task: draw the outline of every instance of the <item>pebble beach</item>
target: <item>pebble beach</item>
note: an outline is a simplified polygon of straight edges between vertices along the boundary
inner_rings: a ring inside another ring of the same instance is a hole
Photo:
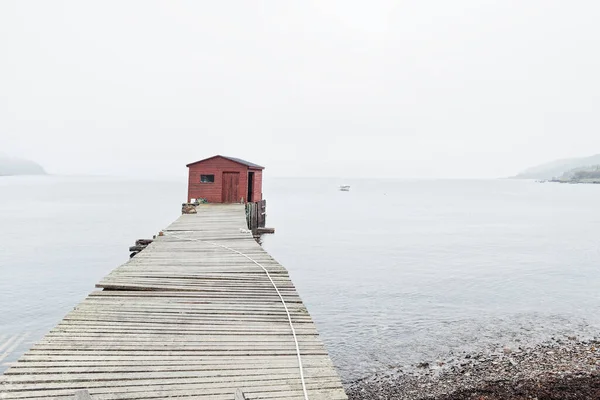
[[[471,354],[456,354],[445,360],[436,360],[375,375],[349,383],[346,388],[350,400],[398,399],[403,400],[516,400],[527,399],[552,400],[600,399],[600,338],[581,340],[574,337],[554,338],[547,342],[528,347],[501,347],[483,352]]]

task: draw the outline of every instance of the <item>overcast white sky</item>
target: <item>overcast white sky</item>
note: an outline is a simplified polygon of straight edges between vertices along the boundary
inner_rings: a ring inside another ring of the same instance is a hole
[[[266,166],[269,176],[496,177],[510,175],[530,165],[562,157],[589,155],[600,152],[600,2],[593,0],[529,0],[279,1],[45,1],[1,0],[0,5],[0,153],[37,160],[51,172],[137,176],[185,176],[186,163],[217,154],[241,157]]]

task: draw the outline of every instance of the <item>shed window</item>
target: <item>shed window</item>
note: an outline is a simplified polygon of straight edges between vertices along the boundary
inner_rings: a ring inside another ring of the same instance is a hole
[[[214,175],[206,175],[202,174],[201,177],[200,182],[203,183],[214,183]]]

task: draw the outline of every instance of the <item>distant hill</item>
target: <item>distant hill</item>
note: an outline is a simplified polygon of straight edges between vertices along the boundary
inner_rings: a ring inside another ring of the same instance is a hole
[[[575,169],[589,167],[600,164],[600,154],[599,154],[588,157],[580,158],[562,159],[539,165],[526,170],[513,177],[516,179],[534,179],[549,180],[562,176],[567,172]]]
[[[561,176],[556,179],[555,181],[566,183],[600,183],[600,165],[592,165],[594,166],[589,166],[578,168],[573,169],[566,172]]]
[[[32,161],[22,159],[12,158],[0,155],[0,176],[25,175],[45,175],[46,173],[42,166]]]

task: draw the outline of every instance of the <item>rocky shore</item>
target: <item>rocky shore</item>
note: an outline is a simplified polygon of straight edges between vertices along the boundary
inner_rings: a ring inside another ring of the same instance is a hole
[[[549,342],[530,347],[504,348],[494,349],[484,353],[455,355],[447,360],[437,360],[373,376],[347,384],[346,391],[350,400],[399,399],[422,400],[481,400],[518,399],[559,400],[600,399],[600,338],[588,340],[578,340],[574,337],[556,338]]]

